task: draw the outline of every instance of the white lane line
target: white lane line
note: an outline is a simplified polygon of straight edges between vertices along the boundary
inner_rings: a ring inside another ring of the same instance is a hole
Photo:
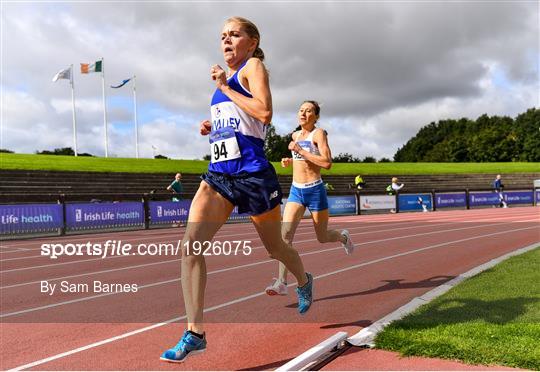
[[[139,237],[125,239],[114,236],[107,237],[103,239],[92,240],[93,236],[88,235],[74,239],[68,239],[71,237],[58,237],[61,239],[55,240],[38,242],[40,247],[21,249],[20,253],[32,251],[40,251],[42,244],[68,244],[85,243],[89,241],[96,243],[103,243],[109,240],[121,241],[123,243],[140,243],[150,241],[153,243],[166,243],[170,241],[166,239],[173,239],[172,242],[176,242],[180,239],[176,238],[183,236],[184,231],[173,234],[175,235],[168,234],[149,236],[146,235],[145,230],[140,230],[144,233]],[[222,234],[227,231],[221,231],[213,238],[216,239],[227,238],[242,235],[245,239],[247,234],[251,235],[255,238],[259,238],[257,232],[253,229],[247,232],[243,232],[240,234],[241,229],[237,229],[239,230],[231,234]],[[43,257],[40,254],[35,256],[30,256],[4,259],[0,259],[1,261],[39,257]],[[303,224],[298,228],[299,234],[303,234],[301,231],[309,230],[309,226],[307,224]],[[1,253],[8,253],[6,252],[0,252]]]
[[[456,222],[454,223],[466,223],[485,222],[485,216],[478,216],[477,220],[470,219],[465,221],[452,214],[453,219],[444,216],[440,216],[436,219],[431,219],[428,223],[443,221],[446,223]],[[511,222],[513,218],[527,216],[534,217],[538,214],[531,214],[529,210],[525,213],[499,216],[492,218],[488,221],[501,220],[505,220]],[[126,243],[132,242],[139,243],[155,238],[156,235],[161,239],[168,238],[169,233],[163,235],[153,234],[149,238],[145,232],[145,237],[129,239],[119,239]],[[412,221],[393,221],[394,223],[388,226],[408,224],[425,224],[426,221],[416,219]],[[34,255],[36,256],[15,257],[4,259],[0,259],[0,262],[16,260],[22,260],[32,258],[44,257],[40,255]],[[227,231],[221,231],[217,234],[215,239],[238,236],[238,233],[230,234],[221,234]],[[303,220],[301,226],[298,231],[303,230],[309,230],[310,224],[310,220]],[[28,248],[26,249],[17,251],[15,253],[33,251],[39,251],[41,248]],[[351,227],[350,229],[360,228],[361,229],[368,229],[374,226],[362,226],[360,227]],[[248,233],[253,235],[256,239],[258,236],[255,231]],[[86,242],[89,239],[88,238],[79,238],[78,240]],[[309,232],[302,233],[297,231],[297,235],[308,234]],[[334,217],[332,222],[332,226],[338,218]],[[157,243],[168,243],[162,241],[160,242],[156,240]],[[175,231],[174,236],[179,236]],[[176,240],[169,242],[173,244]],[[384,225],[386,223],[383,222],[380,224]],[[74,261],[78,263],[82,261]],[[115,237],[115,240],[120,240]],[[232,226],[231,228],[227,230],[232,230]],[[74,241],[69,240],[70,243]],[[339,224],[339,220],[336,222]]]
[[[467,217],[490,218],[485,216],[486,212],[501,215],[499,209],[493,211],[490,209],[482,210],[438,211],[432,214],[415,213],[411,213],[395,215],[373,216],[360,215],[353,218],[349,216],[341,216],[332,217],[332,220],[342,222],[356,222],[371,223],[400,222],[418,223],[427,221],[431,222],[435,222],[447,220],[450,216],[456,218]],[[128,235],[128,239],[121,239],[126,242],[141,241],[157,237],[166,238],[173,237],[183,233],[186,229],[176,230],[166,229],[167,232],[152,230],[139,230],[104,233],[95,234],[96,241],[101,240],[105,241],[111,239],[120,240],[124,235]],[[34,243],[38,244],[59,242],[59,240],[69,240],[69,242],[84,242],[88,240],[88,235],[73,235],[52,238],[46,237],[50,240],[44,240],[37,242],[34,240],[16,241],[4,246],[16,248],[19,245],[25,246]],[[510,208],[511,213],[507,210],[504,211],[508,213],[507,217],[518,216],[522,214],[530,214],[535,212],[526,209],[529,207],[519,208]],[[220,233],[228,232],[230,230],[235,230],[239,226],[250,222],[240,224],[226,224],[220,229]],[[18,248],[23,251],[34,250],[39,250],[39,248]],[[309,223],[309,219],[303,219],[301,226]],[[129,238],[130,235],[144,235],[144,237]],[[400,220],[396,218],[397,216],[409,218]],[[462,222],[475,222],[472,220],[466,220]]]
[[[108,293],[84,297],[72,300],[64,301],[47,305],[26,309],[4,314],[0,314],[0,318],[4,318],[42,310],[80,302],[113,295],[122,294],[122,292],[111,292],[113,293]],[[208,275],[220,273],[244,268],[274,262],[273,258],[268,260],[258,261],[253,263],[235,266],[217,270],[208,273]],[[142,289],[181,281],[178,277],[170,280],[162,281],[139,286],[138,288]],[[301,257],[306,256],[334,251],[344,249],[340,246],[338,247],[330,248],[313,251],[300,254]],[[435,247],[442,246],[456,242],[461,242],[478,238],[476,237],[472,237],[450,242],[446,242],[433,246],[428,247],[427,250]],[[360,243],[357,246],[399,239],[403,237],[394,237],[375,241]],[[394,258],[409,254],[407,250],[407,252],[394,255],[388,257]],[[386,260],[387,256],[382,258],[368,262],[373,263]],[[510,230],[511,232],[535,228],[537,227],[531,227],[529,228],[521,228],[523,229]],[[349,267],[352,268],[356,268],[365,266],[365,263]],[[333,272],[329,275],[344,271],[339,269],[339,271]],[[425,250],[426,248],[423,248],[412,252],[415,252]],[[481,236],[482,237],[491,236],[490,234]],[[327,275],[316,277],[317,278],[327,276]],[[291,286],[296,284],[294,283],[288,285]],[[496,233],[493,235],[497,235],[500,233]]]
[[[430,227],[444,225],[450,223],[441,223],[439,224],[435,224],[429,225],[421,224],[417,226],[409,226],[394,228],[383,230],[371,230],[361,233],[364,234],[377,233],[387,231],[401,230],[405,229],[418,227],[419,228],[426,227]],[[14,257],[15,258],[0,259],[0,262],[12,261],[29,259],[36,258],[46,258],[46,256],[40,255],[34,255],[36,256]],[[367,226],[369,227],[362,226],[357,227],[349,227],[348,230],[367,230],[374,226]],[[313,235],[313,231],[311,228],[310,231],[300,232],[295,233],[295,237],[302,235]],[[245,233],[238,233],[233,235],[228,235],[228,237],[238,237],[240,236],[244,238],[245,241]],[[176,240],[158,242],[164,244],[170,244],[177,243],[178,239]],[[395,225],[397,224],[392,224],[384,226],[386,227]],[[259,239],[258,235],[256,235],[256,239]],[[412,223],[418,224],[418,222],[414,222]],[[401,223],[396,225],[403,225]],[[26,268],[32,268],[31,267],[24,267]],[[216,238],[212,239],[216,241]]]
[[[401,235],[396,237],[374,240],[355,244],[356,246],[377,243],[409,238],[428,235],[437,234],[445,232],[449,232],[465,230],[482,227],[504,225],[504,221],[496,224],[491,223],[460,228],[433,231],[424,233],[405,235]],[[2,271],[1,273],[16,272],[38,268],[62,265],[99,260],[102,258],[97,258],[95,259],[89,259],[52,264],[29,267],[20,268]],[[41,281],[31,281],[33,282],[22,283],[6,286],[8,288],[31,284],[39,283]],[[306,240],[295,241],[294,244],[296,244],[316,241],[316,239],[304,239]],[[380,230],[375,232],[365,232],[350,234],[353,236],[374,233],[384,231]],[[49,280],[64,279],[70,278],[74,276],[64,276],[66,277],[54,278]],[[263,245],[253,247],[253,250],[257,250],[265,247]],[[388,229],[391,231],[402,229],[408,229],[406,228]],[[110,258],[115,258],[124,257],[126,256],[111,256]],[[76,275],[77,276],[91,275],[92,273]],[[428,225],[429,227],[433,227],[435,225]],[[168,261],[161,261],[162,263],[166,263]],[[113,270],[121,270],[119,269],[110,269]],[[521,221],[525,223],[529,221]],[[5,287],[1,287],[0,289],[6,288]],[[353,227],[349,230],[355,229]],[[439,225],[445,225],[444,223]],[[138,267],[139,265],[134,266]]]
[[[44,243],[55,243],[65,241],[70,243],[85,242],[92,238],[96,241],[117,240],[121,240],[124,242],[128,242],[160,238],[166,239],[169,238],[173,238],[184,233],[186,229],[179,229],[175,231],[159,232],[154,233],[154,230],[143,230],[122,231],[96,234],[70,235],[64,235],[51,238],[49,237],[45,240],[38,240],[39,238],[23,241],[16,241],[4,247],[16,248],[18,245],[25,246],[32,244],[40,245]],[[224,227],[232,226],[229,228],[222,228],[217,235],[228,236],[223,233],[231,232],[237,229],[239,225],[224,225]],[[40,249],[38,248],[18,248],[26,251]],[[136,235],[135,238],[131,236]]]
[[[13,316],[41,310],[49,309],[55,307],[86,301],[113,295],[122,294],[122,292],[110,292],[112,293],[107,293],[80,298],[47,305],[23,310],[4,314],[0,314],[0,318],[5,318]],[[228,271],[236,270],[248,267],[269,263],[275,260],[269,259],[270,260],[260,261],[253,263],[230,267],[213,271],[206,273],[209,275],[216,274]],[[142,289],[149,288],[161,285],[173,283],[180,283],[181,279],[179,278],[175,278],[169,280],[152,283],[144,285],[138,286],[138,289]]]
[[[90,241],[93,236],[91,235],[86,235],[86,237],[79,236],[75,239],[69,239],[70,237],[63,236],[56,240],[42,241],[35,243],[40,245],[46,243],[52,244],[53,243],[61,243],[65,244],[70,243],[77,243]],[[127,239],[121,239],[117,237],[113,237],[109,236],[105,237],[99,237],[102,239],[96,239],[95,242],[104,242],[107,240],[121,240],[126,243],[143,241],[148,240],[145,230],[142,230],[145,235],[139,238]],[[303,219],[297,230],[300,235],[300,231],[312,229],[311,220]],[[233,234],[222,234],[225,232],[233,232],[220,230],[214,239],[237,236],[240,234],[241,229]],[[181,230],[181,234],[175,234],[172,236],[168,236],[172,234],[157,235],[157,233],[149,238],[173,239],[177,236],[181,236],[185,231]],[[38,251],[42,248],[38,247],[36,248],[27,248],[20,252],[33,251]],[[421,223],[416,221],[409,221],[405,222],[398,222],[395,224],[414,223]],[[253,229],[248,233],[258,236],[252,225],[248,224]],[[371,228],[373,225],[361,228]],[[40,256],[31,256],[35,258]],[[335,217],[331,218],[335,220]],[[5,252],[0,252],[0,253],[7,253]]]
[[[4,286],[0,287],[0,290],[18,287],[28,285],[40,283],[42,281],[56,281],[73,278],[88,276],[99,274],[108,273],[126,270],[141,268],[156,265],[171,263],[176,263],[181,261],[181,259],[174,259],[172,260],[168,260],[149,263],[118,268],[98,271],[60,277],[51,278],[47,278],[40,280],[33,281]]]
[[[58,266],[67,265],[75,263],[81,263],[99,260],[105,260],[100,257],[97,258],[72,261],[67,262],[50,264],[34,266],[5,270],[0,271],[0,274],[30,270],[40,268]],[[455,229],[441,230],[430,232],[425,233],[402,236],[389,239],[391,240],[396,239],[405,238],[435,234],[442,232],[448,232],[488,226],[492,225],[497,226],[502,224],[506,224],[506,222],[492,223],[482,225],[478,225],[462,228]],[[293,245],[300,243],[315,241],[317,239],[309,239],[305,240],[295,241],[294,240]],[[116,258],[129,257],[131,256],[109,256],[104,259]],[[376,233],[381,231],[377,231],[373,232],[369,231],[367,232],[357,233],[351,235]],[[259,249],[264,248],[264,246],[256,246],[252,249]],[[395,229],[389,229],[389,231],[398,230],[397,228]],[[427,225],[427,227],[431,227],[435,225]],[[443,223],[439,225],[446,225]],[[374,242],[382,241],[378,240]]]
[[[20,271],[29,270],[36,268],[50,267],[54,266],[67,265],[73,263],[78,263],[89,262],[98,260],[102,260],[111,258],[126,257],[130,256],[108,256],[105,258],[98,258],[79,260],[67,262],[35,266],[31,266],[13,269],[5,270],[1,270],[0,273],[4,273]],[[372,230],[361,233],[362,234],[366,234],[377,233],[387,231],[401,230],[411,228],[413,228],[409,226],[406,227],[394,228],[383,230]],[[517,221],[512,220],[510,221],[505,220],[507,217],[492,218],[490,221],[500,220],[504,220],[506,222],[518,223],[519,222],[534,222],[537,220]],[[438,226],[450,224],[458,224],[461,222],[444,222],[439,224],[421,225],[417,228]],[[298,233],[294,235],[303,235],[312,234],[312,231],[306,231],[308,232]],[[350,227],[349,230],[364,229],[364,227]],[[5,259],[8,260],[13,260],[24,259],[28,257],[22,257],[18,258]],[[293,244],[310,241],[312,240],[305,240],[303,241],[295,241]],[[169,243],[175,243],[179,240],[168,242],[160,242],[164,244]],[[233,236],[241,236],[241,234],[230,235]],[[34,257],[44,257],[42,256],[31,256]]]
[[[106,344],[154,329],[173,322],[185,319],[186,315],[175,318],[146,327],[129,332],[110,338],[103,340],[81,347],[58,354],[10,369],[10,371],[16,371],[30,368],[75,354],[80,352]],[[315,276],[314,279],[318,279],[326,277],[365,266],[395,258],[404,256],[454,243],[458,243],[475,239],[499,235],[524,230],[535,228],[535,226],[530,228],[523,228],[519,229],[502,231],[495,233],[477,236],[439,244],[418,249],[404,253],[394,255],[378,259],[361,264],[338,270],[328,273]],[[247,296],[243,297],[218,305],[205,309],[205,313],[213,311],[234,304],[246,301],[266,294],[264,291]]]
[[[511,217],[525,214],[538,213],[532,208],[527,207],[518,209],[514,208],[502,211],[498,209],[464,210],[456,211],[439,211],[428,213],[409,213],[374,215],[373,214],[369,220],[354,220],[350,215],[348,220],[347,217],[342,217],[344,222],[364,222],[368,223],[379,222],[410,221],[422,221],[427,222],[443,220],[451,217],[460,219],[464,222],[470,222],[469,218],[489,218],[493,216],[498,216],[503,215]],[[365,218],[367,215],[360,215],[359,218]]]

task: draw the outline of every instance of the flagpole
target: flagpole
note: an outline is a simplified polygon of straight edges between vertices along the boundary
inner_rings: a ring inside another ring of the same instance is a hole
[[[103,101],[104,123],[105,146],[105,157],[108,157],[108,133],[107,118],[106,107],[105,86],[104,64],[104,60],[102,57],[101,61],[102,77],[102,83]]]
[[[136,157],[138,160],[139,156],[138,128],[137,113],[137,108],[136,87],[136,75],[134,75],[133,78],[133,87],[134,107],[134,113],[135,133],[135,147]]]
[[[73,132],[74,152],[74,156],[78,156],[77,136],[76,121],[75,103],[74,92],[74,77],[73,64],[71,64],[70,67],[71,71],[70,76],[71,89],[72,97],[72,108],[73,128]]]

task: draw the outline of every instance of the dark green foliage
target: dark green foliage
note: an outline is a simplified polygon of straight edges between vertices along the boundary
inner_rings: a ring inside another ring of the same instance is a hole
[[[43,155],[63,155],[74,156],[74,150],[70,147],[66,147],[64,148],[57,148],[52,151],[46,150],[44,150],[40,152],[36,152],[36,154]]]
[[[338,155],[332,158],[332,161],[335,163],[354,163],[361,162],[361,160],[359,158],[355,157],[351,154],[347,153],[339,153]]]
[[[163,155],[159,154],[157,155],[156,156],[155,154],[154,159],[167,159],[169,158]]]
[[[283,136],[277,134],[273,125],[268,125],[267,128],[266,138],[264,147],[265,153],[269,161],[281,161],[282,158],[291,156],[288,146],[292,138],[291,134]]]
[[[41,155],[61,155],[74,156],[75,154],[74,150],[70,147],[67,147],[63,148],[57,148],[52,151],[46,150],[39,152],[37,150],[36,154]],[[78,156],[87,157],[92,157],[95,156],[89,153],[78,153]],[[6,150],[10,152],[12,151]]]
[[[13,153],[15,152],[7,149],[0,149],[0,153]]]
[[[376,163],[376,159],[374,157],[370,156],[366,156],[363,160],[362,162],[365,163]]]
[[[513,119],[509,117],[489,116],[485,114],[474,120],[463,118],[459,120],[441,120],[437,123],[433,122],[419,130],[416,136],[411,139],[393,155],[396,162],[508,162],[523,161],[536,162],[540,161],[540,109],[532,108]]]

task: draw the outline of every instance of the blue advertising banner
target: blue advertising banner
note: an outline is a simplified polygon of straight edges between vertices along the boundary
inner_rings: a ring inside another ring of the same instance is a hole
[[[250,219],[248,214],[239,214],[238,212],[238,208],[239,207],[235,206],[230,216],[229,217],[228,221],[234,221]]]
[[[535,193],[535,198],[536,196],[535,202],[536,200],[535,204],[538,205],[540,204],[540,189],[538,190],[536,190]]]
[[[533,202],[533,198],[534,196],[532,191],[509,191],[503,193],[505,201],[509,204],[532,204]]]
[[[143,203],[139,202],[121,202],[117,203],[86,203],[66,204],[66,227],[71,230],[118,227],[127,226],[135,226],[144,224],[144,212]]]
[[[500,202],[500,198],[498,193],[492,191],[490,192],[469,192],[469,200],[470,206],[494,205],[498,205]]]
[[[61,228],[63,223],[62,208],[61,204],[21,204],[17,205],[0,205],[0,234],[7,234],[28,233],[50,231]]]
[[[346,195],[344,196],[328,196],[329,209],[329,213],[332,217],[332,215],[353,215],[357,213],[356,206],[356,197],[353,195]]]
[[[435,204],[437,208],[450,207],[466,207],[466,192],[461,192],[459,193],[435,193]]]
[[[182,200],[178,202],[168,201],[149,201],[150,224],[158,224],[173,223],[177,222],[186,221],[188,217],[191,203],[191,200]]]
[[[422,204],[428,210],[432,210],[432,205],[431,194],[398,194],[398,200],[399,210],[402,211],[423,210]]]

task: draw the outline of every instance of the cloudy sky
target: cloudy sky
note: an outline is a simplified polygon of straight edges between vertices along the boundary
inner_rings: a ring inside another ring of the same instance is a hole
[[[281,135],[296,127],[296,110],[304,99],[315,99],[322,103],[320,123],[328,132],[333,153],[347,152],[359,156],[389,157],[424,125],[445,118],[477,117],[483,114],[513,116],[539,104],[539,6],[537,1],[462,1],[232,2],[66,2],[2,3],[1,50],[2,126],[0,147],[23,153],[72,145],[71,91],[67,80],[50,81],[59,70],[73,63],[79,151],[104,156],[103,133],[102,80],[99,74],[80,75],[79,64],[104,59],[109,130],[109,156],[132,157],[135,152],[132,83],[116,90],[107,87],[136,74],[140,149],[141,157],[151,157],[155,146],[157,152],[173,158],[202,158],[208,151],[207,139],[198,135],[198,122],[209,117],[209,102],[214,86],[209,76],[210,65],[224,62],[218,45],[224,19],[236,15],[247,17],[258,25],[270,75],[274,107],[273,123]]]

